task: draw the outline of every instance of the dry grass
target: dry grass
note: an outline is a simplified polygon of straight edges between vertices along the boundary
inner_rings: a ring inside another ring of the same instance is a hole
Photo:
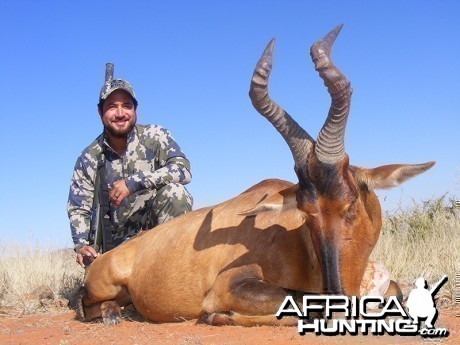
[[[443,287],[452,297],[455,281],[455,274],[459,272],[460,256],[460,209],[456,208],[454,199],[446,202],[445,197],[429,200],[405,209],[401,209],[392,214],[388,214],[384,217],[382,231],[377,244],[371,256],[372,259],[383,263],[391,273],[392,279],[413,284],[418,277],[423,276],[429,284],[434,284],[446,273],[450,279]]]
[[[68,299],[82,283],[84,271],[75,263],[75,254],[72,250],[66,249],[54,250],[50,247],[43,246],[39,244],[28,245],[21,245],[17,243],[0,244],[0,278],[0,306],[13,306],[17,305],[23,295],[30,293],[39,286],[45,285],[51,288],[56,298],[64,298]]]
[[[392,279],[412,284],[418,276],[423,276],[431,285],[439,280],[443,274],[447,274],[450,279],[443,289],[452,294],[454,289],[454,277],[460,261],[460,210],[456,208],[453,199],[446,203],[443,197],[435,200],[427,201],[385,216],[381,236],[372,254],[372,259],[384,263],[392,275]],[[14,243],[0,244],[0,307],[16,305],[23,295],[31,292],[36,288],[42,285],[49,286],[57,298],[69,298],[82,283],[83,277],[83,271],[75,262],[75,253],[71,250],[57,250],[37,244],[23,246]]]

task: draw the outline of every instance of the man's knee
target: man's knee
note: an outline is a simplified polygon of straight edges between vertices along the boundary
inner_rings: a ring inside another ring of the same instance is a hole
[[[164,200],[170,202],[183,203],[189,205],[190,209],[193,204],[193,199],[190,194],[182,184],[175,183],[171,183],[164,186],[157,190],[157,196],[154,198],[160,202]]]
[[[183,185],[176,183],[171,183],[157,190],[154,202],[154,207],[157,213],[158,220],[159,224],[165,221],[176,217],[188,212],[192,210],[193,198]]]

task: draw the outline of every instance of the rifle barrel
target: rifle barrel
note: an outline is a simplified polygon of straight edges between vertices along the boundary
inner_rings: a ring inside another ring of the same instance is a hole
[[[447,275],[443,275],[441,279],[431,288],[430,293],[433,294],[441,285],[445,283],[446,280],[447,282]]]

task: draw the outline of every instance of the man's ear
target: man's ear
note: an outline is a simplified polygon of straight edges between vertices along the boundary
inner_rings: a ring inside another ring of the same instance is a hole
[[[423,173],[435,165],[435,162],[428,162],[423,164],[407,165],[409,164],[397,164],[381,166],[373,169],[368,169],[352,166],[350,166],[350,169],[353,173],[358,183],[363,183],[367,185],[369,189],[388,189],[397,186],[413,177]]]
[[[274,194],[265,199],[257,205],[250,209],[242,212],[238,213],[238,215],[245,216],[254,216],[260,213],[270,211],[275,211],[279,212],[286,211],[292,209],[297,208],[296,193],[298,189],[298,184]]]
[[[102,115],[102,111],[101,106],[98,105],[97,107],[98,109],[98,113],[101,118],[103,114]]]

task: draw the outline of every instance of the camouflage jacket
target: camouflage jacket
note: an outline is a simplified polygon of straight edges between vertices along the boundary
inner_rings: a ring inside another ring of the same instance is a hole
[[[135,205],[136,197],[146,191],[160,188],[169,183],[176,183],[187,184],[191,181],[190,164],[178,145],[167,130],[161,126],[151,125],[144,126],[136,125],[128,136],[127,149],[121,157],[110,147],[102,134],[83,151],[78,158],[72,176],[67,207],[70,222],[72,238],[76,249],[88,243],[88,237],[92,212],[98,161],[102,155],[103,147],[105,152],[107,175],[107,182],[110,188],[115,181],[124,179],[131,194],[126,198],[118,208],[111,207],[110,211],[112,227],[116,230],[123,227],[123,212],[127,213]]]

